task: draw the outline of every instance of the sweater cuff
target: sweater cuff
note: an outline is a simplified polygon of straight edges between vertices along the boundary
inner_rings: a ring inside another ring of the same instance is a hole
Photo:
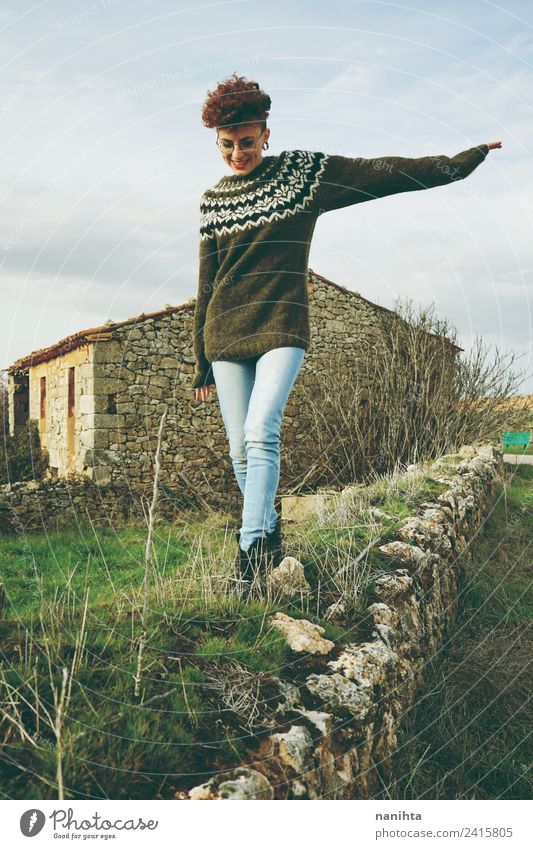
[[[206,379],[204,374],[196,374],[193,376],[192,387],[193,389],[203,387],[201,386],[207,385],[206,383]]]
[[[214,379],[213,372],[211,368],[210,363],[207,363],[205,369],[197,368],[193,376],[192,384],[191,385],[193,389],[214,384]]]

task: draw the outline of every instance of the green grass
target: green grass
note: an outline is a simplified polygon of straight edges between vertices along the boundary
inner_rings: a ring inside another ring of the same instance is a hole
[[[38,705],[45,706],[54,718],[54,688],[60,694],[62,667],[72,670],[72,688],[62,734],[65,798],[168,798],[207,779],[215,770],[238,765],[265,730],[260,723],[265,704],[280,694],[276,680],[292,677],[298,663],[280,631],[270,626],[270,615],[279,608],[266,600],[243,602],[221,591],[217,583],[203,594],[198,589],[212,578],[203,571],[231,573],[236,547],[229,516],[213,514],[195,523],[156,524],[154,538],[154,569],[140,699],[134,695],[138,642],[140,636],[146,529],[133,525],[112,529],[83,526],[46,535],[38,533],[1,539],[1,577],[8,601],[0,625],[0,657],[5,683],[0,679],[1,702],[13,719],[0,715],[0,792],[15,798],[57,798],[56,770],[58,749],[52,726]],[[294,618],[306,618],[324,626],[326,638],[341,642],[350,637],[343,629],[328,622],[296,600],[286,608]],[[87,596],[86,625],[82,627]]]
[[[205,780],[218,770],[239,764],[251,747],[274,728],[262,724],[269,704],[279,697],[279,680],[292,680],[324,666],[328,658],[299,659],[289,650],[282,633],[270,626],[270,616],[278,607],[266,599],[241,603],[224,590],[224,575],[231,573],[236,548],[230,516],[213,514],[175,524],[157,523],[154,530],[154,569],[140,699],[134,693],[141,620],[146,528],[132,524],[114,529],[84,526],[45,535],[37,533],[4,538],[0,544],[1,572],[7,595],[6,609],[0,624],[0,651],[6,683],[0,702],[12,717],[0,721],[0,792],[19,799],[57,798],[56,774],[58,747],[44,707],[55,717],[54,699],[61,693],[62,667],[72,670],[70,699],[65,710],[62,733],[65,798],[168,798]],[[338,646],[354,638],[358,611],[364,609],[366,584],[370,568],[387,568],[374,552],[341,582],[336,574],[340,566],[356,559],[377,532],[382,542],[395,537],[398,524],[424,500],[430,500],[447,487],[426,474],[417,486],[399,479],[390,490],[382,480],[369,488],[369,504],[378,505],[396,519],[373,520],[344,508],[344,523],[310,520],[285,534],[293,554],[301,559],[312,587],[311,598],[295,598],[283,608],[292,616],[318,623]],[[507,581],[505,598],[511,628],[522,621],[521,581]],[[326,622],[323,617],[326,606],[349,589],[347,624]],[[496,577],[489,573],[485,584],[470,588],[470,605],[482,607]]]
[[[461,595],[459,612],[450,634],[448,647],[430,662],[424,692],[409,715],[399,739],[399,749],[394,759],[394,780],[384,790],[382,798],[405,799],[522,799],[531,797],[532,727],[530,662],[533,648],[532,620],[533,598],[531,591],[530,552],[532,533],[533,467],[507,465],[506,493],[501,487],[495,508],[485,521],[482,534],[471,547],[473,555]]]
[[[57,588],[69,584],[72,593],[79,601],[83,596],[83,588],[89,583],[91,587],[91,606],[97,606],[108,601],[110,592],[127,590],[138,586],[143,577],[146,539],[146,530],[132,525],[116,529],[100,527],[95,534],[89,525],[73,529],[57,531],[46,535],[39,533],[25,535],[22,544],[19,536],[5,537],[1,540],[2,578],[8,592],[10,606],[14,615],[25,617],[40,607],[41,597],[52,598]],[[169,526],[158,526],[155,535],[155,549],[156,569],[163,577],[185,568],[191,552],[191,532],[185,528]]]
[[[524,454],[529,455],[533,454],[533,445],[530,444],[528,447],[518,446],[510,446],[503,449],[505,454]]]
[[[220,604],[212,610],[186,608],[176,617],[152,613],[149,622],[140,699],[133,697],[140,623],[111,603],[90,609],[82,659],[72,677],[73,687],[63,732],[65,798],[166,798],[207,778],[219,765],[237,765],[255,738],[242,727],[242,717],[227,709],[210,687],[210,673],[233,661],[250,670],[282,672],[287,663],[288,647],[280,632],[269,627],[266,606],[256,603],[225,609]],[[62,667],[72,668],[80,622],[79,609],[58,607],[45,623],[7,619],[0,623],[3,669],[7,681],[20,695],[22,723],[26,733],[38,743],[34,748],[11,725],[2,727],[2,791],[16,798],[55,798],[56,742],[52,729],[41,714],[39,727],[35,711],[28,706],[37,703],[33,691],[36,681],[41,705],[54,706],[53,687],[60,689]],[[51,650],[51,668],[46,657],[47,643]],[[23,657],[31,642],[31,658]]]
[[[439,459],[439,464],[444,463],[448,464],[455,465],[459,463],[465,458],[460,455],[456,454],[449,454],[447,455],[442,455]]]

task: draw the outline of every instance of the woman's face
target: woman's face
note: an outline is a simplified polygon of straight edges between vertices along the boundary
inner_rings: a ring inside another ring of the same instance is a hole
[[[268,127],[263,133],[257,124],[243,124],[234,131],[224,128],[217,129],[218,145],[224,159],[234,174],[245,175],[251,172],[262,160],[262,146],[268,138],[270,133]]]

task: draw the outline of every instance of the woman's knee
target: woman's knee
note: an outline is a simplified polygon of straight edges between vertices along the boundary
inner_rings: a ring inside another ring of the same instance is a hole
[[[233,462],[242,463],[246,463],[247,456],[246,451],[246,445],[243,437],[237,441],[233,441],[229,443],[229,456]]]
[[[269,444],[279,446],[280,438],[280,427],[279,422],[271,419],[256,417],[245,422],[244,429],[244,441],[246,448],[251,444]]]

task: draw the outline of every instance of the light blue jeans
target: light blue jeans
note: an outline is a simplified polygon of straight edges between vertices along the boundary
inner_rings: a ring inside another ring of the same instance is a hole
[[[280,477],[280,432],[284,408],[304,358],[305,348],[287,346],[275,348],[262,355],[242,360],[218,360],[211,363],[222,416],[229,444],[229,452],[238,484],[244,498],[239,547],[246,551],[254,540],[273,530],[277,519],[274,504]]]

